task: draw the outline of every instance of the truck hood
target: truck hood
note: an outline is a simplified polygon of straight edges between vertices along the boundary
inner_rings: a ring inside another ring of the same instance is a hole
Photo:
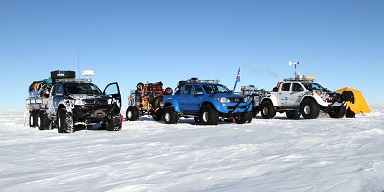
[[[69,98],[76,100],[107,100],[113,97],[110,96],[102,95],[95,95],[79,94],[72,94],[68,96],[70,97]]]
[[[244,98],[244,96],[239,94],[229,93],[217,93],[212,95],[214,96],[212,97],[223,98]]]

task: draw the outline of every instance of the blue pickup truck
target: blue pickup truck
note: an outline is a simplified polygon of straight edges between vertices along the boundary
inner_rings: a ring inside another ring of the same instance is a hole
[[[230,120],[234,119],[237,124],[250,123],[252,120],[252,104],[250,100],[242,95],[234,93],[225,86],[221,84],[216,80],[198,80],[197,78],[193,78],[186,81],[180,81],[174,95],[167,95],[163,97],[164,117],[164,122],[167,124],[176,124],[180,117],[194,117],[195,121],[207,125],[217,125],[221,119],[224,120]]]

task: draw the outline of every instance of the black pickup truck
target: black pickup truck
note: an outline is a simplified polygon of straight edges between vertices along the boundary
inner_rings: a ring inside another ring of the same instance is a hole
[[[27,98],[27,108],[30,114],[30,121],[29,125],[32,127],[37,127],[41,130],[50,129],[57,127],[59,133],[73,133],[75,130],[75,125],[82,124],[87,125],[99,123],[101,124],[101,128],[111,131],[120,131],[122,126],[120,110],[121,106],[121,96],[118,84],[117,82],[111,83],[107,85],[103,92],[95,84],[91,83],[90,79],[75,79],[75,71],[51,71],[52,85],[43,85],[40,89],[46,89],[50,86],[49,94],[47,95],[42,94],[34,97]]]

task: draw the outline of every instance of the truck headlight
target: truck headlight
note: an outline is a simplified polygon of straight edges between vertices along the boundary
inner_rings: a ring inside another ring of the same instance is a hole
[[[77,100],[79,99],[75,100],[74,105],[84,105],[87,103],[83,100]]]
[[[230,99],[226,98],[217,98],[217,101],[222,102],[230,102]]]

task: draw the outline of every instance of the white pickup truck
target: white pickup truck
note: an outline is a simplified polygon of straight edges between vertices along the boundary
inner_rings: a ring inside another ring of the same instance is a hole
[[[339,93],[330,91],[319,84],[314,82],[315,78],[310,76],[297,75],[296,78],[292,78],[286,79],[282,82],[272,91],[265,92],[260,100],[260,108],[261,114],[264,119],[269,119],[274,118],[277,112],[286,113],[287,118],[294,119],[300,118],[301,115],[305,119],[314,119],[318,117],[321,111],[329,114],[330,118],[341,118],[345,116],[346,110],[346,101],[350,101],[353,100],[353,93],[349,91],[346,91],[341,94]]]

